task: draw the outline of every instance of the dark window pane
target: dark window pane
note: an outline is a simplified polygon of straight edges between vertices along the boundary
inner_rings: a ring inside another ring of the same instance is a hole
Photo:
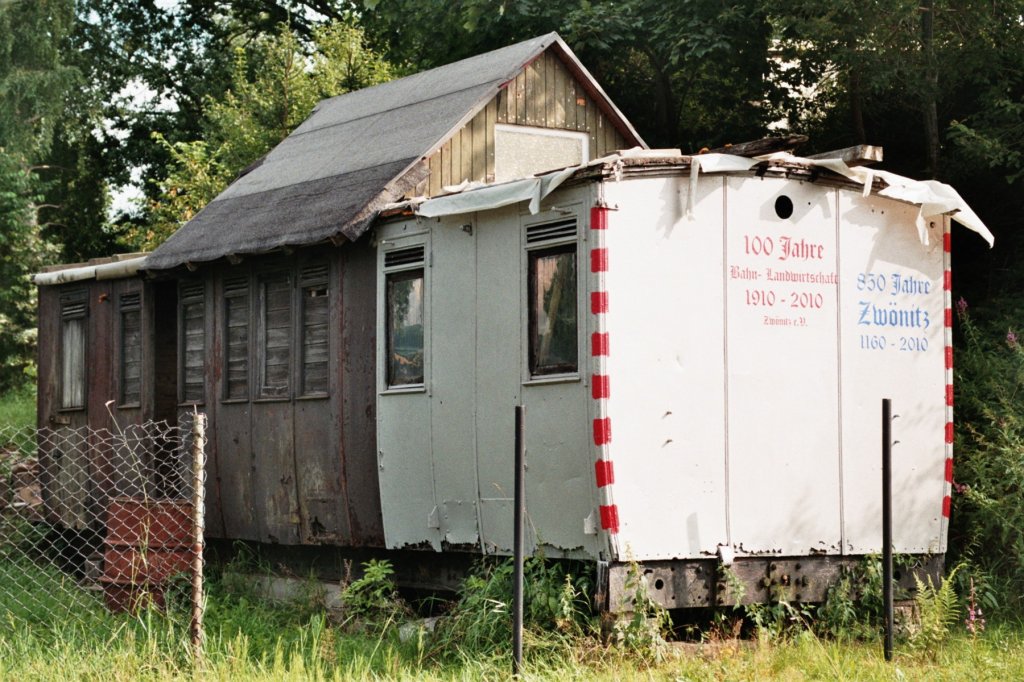
[[[554,248],[529,252],[529,349],[531,374],[550,374],[574,372],[578,369],[577,280],[575,245],[571,244]]]
[[[182,308],[182,334],[183,338],[182,349],[182,364],[183,368],[182,385],[182,397],[184,401],[195,402],[202,401],[204,396],[205,342],[205,308],[203,300],[183,301]]]
[[[264,280],[261,291],[263,332],[261,342],[261,379],[260,397],[288,397],[289,393],[291,369],[291,298],[292,292],[291,283],[287,277]]]
[[[424,380],[424,334],[423,269],[387,275],[387,342],[388,386],[422,384]]]
[[[84,317],[62,320],[61,347],[61,409],[74,409],[84,407],[85,381],[85,348],[86,340],[85,325],[86,321]]]
[[[121,387],[120,403],[126,405],[136,405],[140,403],[141,389],[141,312],[138,308],[129,310],[122,310],[121,317]]]
[[[303,393],[308,394],[326,393],[328,389],[328,290],[325,286],[303,288],[303,315],[302,328],[303,338],[302,357]]]
[[[225,345],[226,349],[225,388],[225,399],[248,399],[249,357],[249,298],[247,290],[240,290],[225,300]]]

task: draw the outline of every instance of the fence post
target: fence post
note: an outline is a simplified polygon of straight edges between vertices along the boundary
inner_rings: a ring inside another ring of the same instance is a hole
[[[892,537],[891,456],[892,440],[891,427],[892,423],[891,400],[887,398],[882,401],[882,517],[883,569],[884,659],[891,662],[893,655],[894,610],[893,603],[893,558]]]
[[[525,407],[518,404],[515,408],[514,505],[514,521],[513,530],[514,534],[513,621],[513,677],[519,678],[522,667],[523,641],[523,593],[525,542],[524,537],[525,507]]]
[[[205,444],[206,414],[195,412],[193,418],[191,448],[192,452],[193,480],[192,502],[193,506],[192,565],[192,589],[191,602],[192,612],[190,628],[193,659],[196,663],[201,659],[204,635],[203,630],[203,557],[205,520],[204,516],[205,494]]]

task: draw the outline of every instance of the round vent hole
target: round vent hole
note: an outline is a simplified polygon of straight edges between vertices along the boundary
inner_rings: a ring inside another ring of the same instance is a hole
[[[794,208],[792,200],[787,195],[780,195],[775,202],[775,211],[778,217],[782,219],[787,219],[792,216]]]

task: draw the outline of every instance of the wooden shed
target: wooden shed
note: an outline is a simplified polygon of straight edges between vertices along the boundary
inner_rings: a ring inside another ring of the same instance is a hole
[[[269,543],[383,547],[376,439],[376,250],[367,234],[379,210],[397,200],[434,196],[471,183],[494,183],[561,166],[574,166],[619,148],[643,145],[642,140],[560,38],[553,33],[486,54],[322,102],[299,128],[145,259],[145,279],[129,274],[112,286],[138,292],[146,321],[146,366],[166,371],[157,381],[144,376],[140,409],[115,413],[134,419],[200,408],[210,418],[208,535]],[[61,357],[57,299],[89,290],[82,308],[95,325],[90,338],[106,339],[89,350],[104,360],[86,365],[106,369],[118,352],[110,340],[120,338],[131,318],[101,312],[96,286],[43,286],[41,384],[47,397],[74,390],[47,357]],[[91,369],[81,406],[63,405],[60,419],[75,423],[106,423],[105,402],[126,389],[122,370]],[[50,403],[40,404],[41,419],[55,411]],[[177,357],[175,373],[167,372],[169,357]]]
[[[129,418],[199,409],[210,415],[207,530],[211,537],[285,547],[366,548],[436,557],[508,553],[511,546],[513,406],[527,405],[528,499],[532,550],[597,563],[609,608],[623,607],[628,562],[642,561],[658,600],[670,608],[768,599],[772,579],[796,599],[819,599],[841,567],[877,550],[873,403],[887,389],[907,404],[906,459],[898,466],[906,527],[896,547],[934,568],[942,562],[952,458],[948,215],[991,237],[951,187],[848,166],[839,158],[696,156],[648,149],[558,35],[550,35],[320,103],[305,122],[155,251],[117,284],[49,284],[41,317],[40,417],[93,422],[105,401],[135,392],[131,360],[108,339],[133,338],[132,294],[140,292],[142,343],[138,406],[122,404]],[[63,358],[75,358],[81,296],[99,338],[104,379],[79,384]],[[733,566],[747,594],[729,593],[714,579],[722,565]],[[103,285],[122,307],[117,315],[101,307]]]

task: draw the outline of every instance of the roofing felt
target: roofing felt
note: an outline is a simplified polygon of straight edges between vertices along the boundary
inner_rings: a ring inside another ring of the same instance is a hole
[[[574,60],[555,32],[508,47],[320,102],[306,121],[153,252],[147,260],[147,270],[169,269],[183,264],[212,261],[225,256],[259,253],[282,247],[317,243],[339,235],[354,240],[365,231],[381,207],[402,197],[428,175],[424,158],[489,102],[522,68],[556,42]]]

